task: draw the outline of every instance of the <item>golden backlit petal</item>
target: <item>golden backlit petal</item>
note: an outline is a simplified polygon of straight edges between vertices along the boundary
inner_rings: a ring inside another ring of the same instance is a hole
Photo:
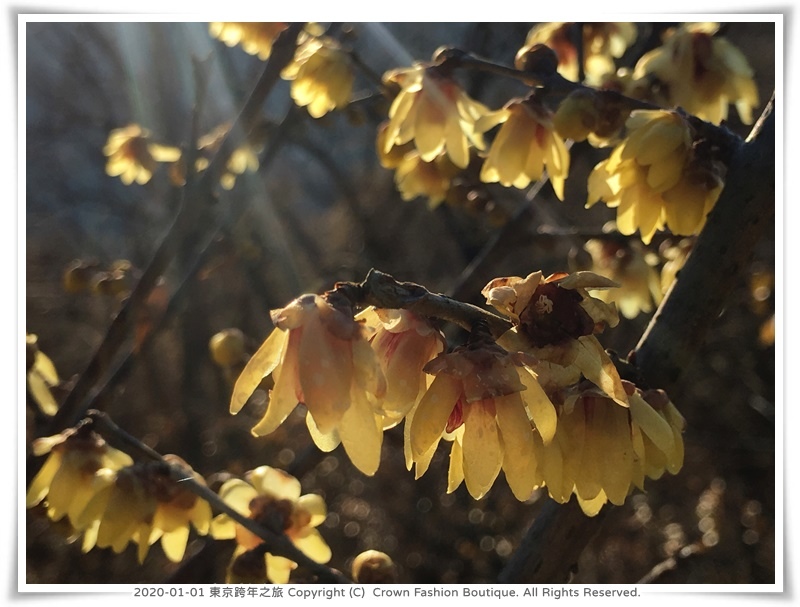
[[[555,434],[557,423],[557,414],[552,403],[537,380],[533,371],[524,365],[519,371],[520,380],[526,389],[520,395],[533,421],[534,426],[541,437],[544,445],[550,444]]]
[[[148,151],[154,160],[160,162],[174,162],[180,159],[181,155],[181,151],[178,147],[169,146],[153,143],[149,143],[147,147]]]
[[[291,571],[297,567],[297,564],[290,560],[283,557],[273,555],[266,552],[265,558],[267,573],[267,578],[274,584],[286,584],[289,580]]]
[[[665,203],[666,222],[672,232],[679,235],[690,235],[698,233],[704,219],[705,209],[705,196],[706,190],[701,186],[690,185],[686,180],[682,180],[673,188],[662,195]]]
[[[576,356],[574,363],[581,371],[587,379],[599,387],[611,398],[623,407],[628,407],[628,398],[616,368],[596,337],[591,336],[583,336],[578,339],[574,349]]]
[[[330,561],[332,553],[330,548],[316,529],[310,529],[307,534],[300,538],[292,539],[295,546],[311,559],[318,563],[326,563]]]
[[[469,165],[469,149],[467,139],[462,130],[460,122],[456,116],[451,115],[447,117],[445,129],[446,148],[448,156],[456,167],[465,168]]]
[[[479,133],[486,133],[497,125],[507,121],[511,114],[510,110],[506,108],[505,108],[487,113],[477,119],[474,124],[474,130]]]
[[[326,434],[320,432],[313,418],[308,411],[306,414],[306,423],[310,436],[317,447],[324,452],[331,452],[341,443],[341,439],[337,430],[333,430]]]
[[[34,478],[26,494],[26,508],[30,508],[40,503],[46,496],[53,478],[58,471],[62,462],[62,458],[60,454],[55,453],[49,456],[42,467]]]
[[[249,516],[250,512],[249,503],[259,494],[253,486],[241,479],[231,479],[224,483],[218,492],[221,499],[233,509],[244,516]]]
[[[350,389],[353,378],[353,354],[350,340],[337,339],[323,326],[318,316],[312,314],[304,327],[298,354],[298,374],[304,397],[304,402],[322,433],[327,433],[336,428],[344,413],[350,405]]]
[[[415,459],[428,451],[433,444],[437,442],[445,430],[449,417],[461,395],[463,387],[460,381],[448,375],[438,375],[426,392],[415,409],[410,431],[411,447],[412,453]]]
[[[235,521],[225,514],[220,514],[211,521],[209,532],[214,539],[234,539],[236,536],[236,525]]]
[[[97,532],[99,528],[100,520],[95,520],[90,526],[83,531],[83,538],[81,544],[81,551],[84,553],[88,553],[96,544],[97,536]]]
[[[533,432],[519,392],[511,395],[495,398],[497,422],[502,439],[503,451],[503,461],[502,466],[509,486],[517,499],[523,502],[529,498],[536,482],[537,464],[534,453]]]
[[[188,541],[189,533],[188,525],[179,527],[172,531],[164,533],[161,538],[161,545],[164,552],[168,559],[173,562],[180,562],[183,558]]]
[[[584,514],[590,517],[596,516],[600,511],[607,501],[606,495],[601,491],[596,496],[590,499],[585,499],[578,495],[577,500]]]
[[[88,484],[83,481],[83,474],[81,468],[83,454],[77,453],[67,453],[64,460],[64,464],[59,467],[50,484],[47,500],[50,511],[50,515],[53,520],[59,520],[67,513],[72,499],[78,495],[82,488],[86,493],[87,489],[83,486]],[[84,505],[89,500],[85,498]]]
[[[387,387],[387,382],[378,359],[375,352],[368,341],[360,337],[351,340],[354,372],[354,385],[374,396],[381,397],[386,393]]]
[[[298,404],[297,375],[298,344],[302,336],[294,331],[289,333],[288,343],[285,347],[283,362],[274,371],[274,388],[270,390],[268,406],[263,418],[251,429],[251,433],[256,436],[262,436],[272,433],[288,417]]]
[[[247,477],[253,487],[259,495],[268,495],[278,499],[283,499],[291,501],[295,501],[301,496],[301,485],[298,479],[282,470],[265,465],[256,468],[249,473]]]
[[[619,283],[605,276],[589,271],[576,271],[558,280],[553,281],[563,288],[572,289],[606,289],[620,287]]]
[[[365,394],[354,387],[351,397],[351,405],[343,414],[338,430],[343,446],[352,463],[363,473],[369,476],[373,476],[379,467],[383,434],[381,420],[377,418]]]
[[[539,473],[552,498],[560,503],[564,503],[565,499],[563,487],[564,487],[564,469],[563,454],[555,441],[546,446],[541,443],[539,437],[534,437],[537,445]]]
[[[463,452],[460,440],[453,440],[449,461],[447,493],[451,493],[457,489],[464,480],[463,461]]]
[[[627,411],[607,401],[597,408],[602,411],[602,423],[599,427],[603,443],[604,458],[601,463],[601,469],[603,490],[611,503],[618,506],[623,504],[628,494],[632,475],[633,457],[633,449],[630,436],[630,430]]]
[[[664,192],[675,186],[680,180],[683,173],[686,156],[685,151],[679,148],[664,157],[657,162],[650,166],[647,172],[647,184],[654,190],[658,192]]]
[[[327,515],[327,508],[324,500],[319,494],[307,494],[299,497],[296,504],[297,508],[301,508],[312,516],[308,525],[311,527],[316,527],[323,523]]]
[[[673,452],[675,446],[672,429],[665,419],[637,393],[633,393],[629,398],[631,416],[633,423],[639,426],[644,434],[664,453],[669,454]]]
[[[102,469],[94,475],[92,482],[92,491],[93,495],[87,503],[83,510],[76,518],[73,522],[73,526],[77,529],[84,529],[97,524],[99,529],[99,523],[105,511],[115,483],[116,475],[112,470]]]
[[[435,100],[426,95],[419,100],[414,129],[414,140],[420,156],[423,161],[430,162],[444,149],[446,120],[445,108],[439,108]]]
[[[265,376],[273,372],[280,362],[288,341],[289,333],[275,328],[248,362],[235,383],[230,404],[230,413],[235,414],[241,410]]]
[[[575,493],[584,500],[590,500],[596,497],[602,490],[600,475],[600,464],[604,456],[602,442],[599,435],[597,426],[594,422],[594,412],[584,409],[585,417],[585,427],[583,441],[583,452],[575,483]]]
[[[645,467],[646,450],[644,446],[644,442],[641,430],[637,424],[633,423],[631,426],[631,438],[634,455],[632,469],[631,484],[643,491],[644,489]]]
[[[464,432],[462,444],[463,454],[463,472],[468,491],[475,499],[479,499],[485,495],[491,487],[497,477],[502,466],[503,454],[496,421],[491,400],[486,401],[475,401],[464,406]]]

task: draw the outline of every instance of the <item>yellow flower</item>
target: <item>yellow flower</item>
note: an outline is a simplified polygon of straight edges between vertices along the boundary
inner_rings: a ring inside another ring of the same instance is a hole
[[[608,303],[614,302],[624,317],[631,319],[636,317],[640,312],[649,313],[660,303],[662,296],[659,276],[655,269],[648,263],[643,252],[636,242],[626,243],[603,239],[589,239],[583,247],[590,254],[592,262],[591,270],[620,284],[619,289],[611,289],[593,292],[593,296]]]
[[[292,98],[299,107],[306,107],[311,117],[318,118],[335,109],[346,107],[351,98],[354,75],[349,55],[343,51],[335,40],[323,36],[323,38],[309,38],[298,47],[294,59],[283,71],[281,77],[287,80],[292,80],[291,91]]]
[[[79,516],[75,527],[84,530],[83,552],[96,546],[100,548],[111,547],[114,552],[121,553],[131,540],[138,545],[137,555],[140,563],[144,561],[151,545],[160,540],[165,556],[175,563],[182,560],[188,540],[190,522],[201,535],[207,535],[211,520],[210,505],[170,477],[169,470],[160,462],[147,462],[132,465],[115,471],[103,470],[94,477],[95,492]],[[167,455],[165,460],[191,471],[187,464],[177,456]],[[203,482],[202,477],[192,471],[195,480]]]
[[[502,468],[512,492],[520,500],[528,499],[537,483],[537,475],[534,430],[545,444],[551,442],[556,429],[556,411],[538,381],[534,371],[535,359],[522,353],[510,353],[490,342],[476,342],[460,347],[449,354],[441,354],[427,364],[424,371],[436,376],[413,412],[407,437],[413,460],[426,460],[444,434],[458,432],[451,453],[451,464],[460,472],[460,477],[450,481],[448,491],[453,491],[463,477],[470,494],[476,499],[483,497],[490,489]]]
[[[706,216],[714,206],[722,190],[725,167],[713,158],[703,146],[695,145],[689,126],[678,113],[659,110],[635,110],[626,123],[629,133],[628,137],[614,149],[608,159],[598,164],[589,176],[587,208],[599,200],[617,209],[617,227],[622,234],[630,235],[639,230],[643,243],[648,244],[657,230],[667,227],[675,234],[686,235],[696,234],[702,229]]]
[[[251,431],[256,437],[272,433],[301,402],[308,408],[307,421],[312,438],[321,449],[331,451],[340,441],[354,465],[367,475],[374,474],[379,464],[382,439],[382,422],[377,403],[385,390],[385,381],[376,357],[366,338],[365,329],[348,314],[335,307],[324,297],[308,294],[296,299],[283,309],[271,311],[271,318],[276,327],[245,367],[234,386],[230,409],[232,414],[238,413],[264,377],[271,374],[275,380],[265,415]]]
[[[224,189],[231,190],[235,184],[236,177],[243,174],[247,171],[256,172],[259,167],[259,160],[257,154],[262,150],[264,133],[261,129],[254,132],[253,141],[248,141],[233,149],[226,163],[225,169],[220,176],[220,183]],[[210,159],[220,150],[221,146],[231,127],[231,123],[227,122],[219,125],[198,140],[198,150],[200,154],[195,163],[195,169],[199,172],[206,170],[210,163]],[[179,183],[184,183],[185,177],[178,174]]]
[[[103,151],[108,160],[106,166],[106,173],[110,176],[118,176],[127,186],[135,181],[140,184],[145,184],[150,180],[158,162],[174,162],[180,158],[181,153],[178,148],[162,145],[150,141],[150,133],[135,123],[123,128],[112,130]]]
[[[388,428],[396,424],[404,418],[427,388],[426,375],[422,368],[433,358],[443,350],[446,343],[444,336],[427,321],[406,310],[399,309],[395,310],[376,309],[371,307],[356,315],[356,320],[365,322],[373,331],[370,343],[379,361],[386,380],[386,391],[380,402],[380,409],[384,419],[384,427]]]
[[[71,428],[57,435],[36,439],[32,446],[34,455],[50,454],[44,464],[31,483],[26,496],[26,508],[32,508],[44,500],[50,520],[58,521],[66,515],[73,527],[78,528],[78,518],[97,490],[95,479],[96,472],[103,470],[112,472],[134,463],[128,455],[111,447],[87,425],[81,425],[75,429]]]
[[[627,398],[618,373],[613,363],[594,334],[601,332],[606,325],[615,326],[619,320],[615,306],[588,295],[587,289],[604,289],[620,286],[614,281],[591,272],[559,273],[545,278],[541,272],[533,272],[525,278],[515,277],[496,278],[488,283],[482,291],[488,303],[510,318],[515,326],[498,339],[498,343],[510,351],[520,351],[532,354],[538,361],[534,368],[539,378],[539,383],[549,392],[576,383],[582,374],[623,407],[628,407]]]
[[[636,40],[637,29],[634,23],[609,22],[607,23],[582,23],[582,29],[585,79],[588,84],[595,85],[599,84],[603,76],[615,71],[614,58],[620,58],[630,44]],[[538,24],[529,31],[525,44],[517,54],[516,62],[518,69],[523,69],[525,54],[537,44],[543,44],[555,50],[559,60],[558,70],[561,75],[570,80],[577,81],[579,76],[578,53],[569,31],[576,23],[553,22]]]
[[[50,358],[40,351],[37,345],[38,337],[33,334],[26,334],[27,384],[31,396],[43,413],[50,416],[55,415],[58,409],[58,404],[50,389],[59,384],[59,378],[55,367]]]
[[[314,494],[301,495],[301,486],[298,480],[285,472],[265,465],[249,472],[246,476],[247,481],[236,479],[229,480],[220,487],[219,495],[225,502],[242,515],[277,533],[284,533],[299,550],[318,563],[327,563],[331,557],[330,549],[316,528],[325,520],[327,513],[325,504],[321,496]],[[232,561],[262,544],[263,540],[235,522],[228,515],[220,514],[211,522],[211,535],[216,539],[236,539],[237,545]],[[291,571],[298,565],[287,558],[266,553],[264,557],[267,579],[273,583],[288,583]]]
[[[555,398],[559,415],[555,438],[550,444],[543,446],[540,469],[551,498],[564,504],[574,492],[583,511],[589,516],[595,516],[606,502],[621,506],[634,487],[644,490],[644,476],[657,479],[666,471],[676,474],[683,465],[683,445],[682,432],[686,422],[663,391],[653,390],[644,393],[628,381],[624,383],[630,405],[623,409],[597,389],[578,386],[565,390]]]
[[[251,55],[257,55],[262,60],[268,59],[271,53],[273,43],[279,34],[289,26],[285,23],[275,22],[209,22],[209,32],[211,36],[220,40],[230,47],[241,44],[243,50]]]
[[[634,71],[634,78],[654,77],[659,81],[660,89],[665,91],[666,103],[680,107],[702,119],[718,124],[727,117],[729,104],[733,102],[743,123],[751,124],[753,120],[752,111],[759,103],[758,92],[753,77],[754,73],[743,53],[724,38],[714,36],[720,26],[716,23],[690,23],[682,26],[673,32],[664,45],[644,55],[638,62]]]
[[[564,142],[554,131],[551,112],[533,97],[512,101],[502,109],[491,113],[478,120],[475,129],[480,132],[486,132],[498,124],[503,123],[484,162],[480,175],[482,181],[488,183],[500,182],[505,187],[513,186],[520,189],[526,188],[530,182],[541,178],[545,167],[556,194],[560,200],[564,200],[564,182],[569,170],[570,157]]]
[[[383,81],[398,83],[401,88],[389,110],[389,122],[384,145],[384,153],[388,153],[391,148],[413,141],[422,160],[431,163],[443,150],[456,167],[465,168],[469,165],[469,145],[483,151],[485,146],[482,136],[475,128],[475,122],[490,111],[487,107],[469,97],[452,78],[442,73],[439,67],[416,63],[410,68],[390,71],[384,74]]]
[[[407,154],[399,163],[396,169],[394,180],[403,200],[409,201],[419,197],[428,197],[428,207],[434,209],[445,200],[452,184],[452,180],[458,172],[458,168],[453,164],[445,153],[441,153],[429,162],[424,161],[416,151]]]

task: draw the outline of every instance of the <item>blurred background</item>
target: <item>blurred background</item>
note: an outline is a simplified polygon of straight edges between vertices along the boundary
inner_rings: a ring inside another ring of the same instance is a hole
[[[531,203],[527,192],[498,186],[466,187],[432,210],[424,198],[402,201],[390,171],[380,166],[375,151],[376,131],[390,104],[378,94],[377,79],[387,70],[428,59],[440,45],[455,46],[510,66],[532,23],[337,24],[334,29],[368,69],[357,71],[351,106],[316,120],[292,103],[287,82],[280,81],[263,108],[261,169],[238,176],[232,190],[219,189],[210,238],[188,244],[166,271],[151,304],[159,313],[171,295],[174,300],[164,321],[138,317],[131,340],[137,352],[128,373],[102,394],[97,403],[122,427],[161,453],[177,453],[211,482],[268,463],[300,478],[304,493],[322,493],[330,512],[320,531],[334,552],[331,566],[348,573],[353,558],[364,549],[380,549],[394,558],[401,583],[493,582],[536,515],[544,495],[519,503],[501,478],[484,499],[475,502],[463,487],[446,495],[447,453],[440,450],[419,482],[404,467],[401,426],[386,432],[380,470],[370,479],[355,469],[340,449],[324,455],[311,443],[300,408],[273,434],[259,439],[249,434],[265,403],[254,402],[236,417],[227,412],[234,374],[213,363],[207,344],[223,328],[240,328],[252,353],[272,329],[268,313],[304,292],[321,292],[340,280],[361,280],[371,267],[481,306],[480,289],[494,277],[567,270],[588,256],[582,244],[615,215],[601,204],[585,211],[587,174],[608,152],[575,143],[564,203],[545,185]],[[110,131],[137,122],[165,145],[186,146],[190,137],[198,74],[208,80],[198,125],[203,134],[234,118],[264,67],[262,60],[210,37],[207,23],[74,23],[27,23],[26,72],[26,329],[59,371],[62,396],[91,359],[133,283],[148,264],[176,214],[178,198],[166,170],[156,170],[149,183],[128,185],[106,174],[103,149]],[[656,579],[661,583],[752,584],[775,582],[775,454],[774,231],[761,245],[700,351],[687,364],[679,391],[669,394],[687,420],[685,465],[679,474],[647,482],[647,493],[634,493],[623,507],[613,507],[600,532],[582,555],[575,581],[586,583],[633,583],[667,558],[678,556],[677,566]],[[233,543],[192,537],[184,563],[170,563],[156,544],[141,566],[131,545],[120,556],[98,548],[84,555],[68,533],[35,508],[26,512],[27,583],[136,583],[223,582]],[[774,23],[724,23],[724,36],[743,51],[754,70],[762,110],[776,84]],[[468,93],[494,109],[526,90],[519,82],[492,75],[458,72]],[[600,337],[606,346],[624,355],[634,347],[653,312],[643,312]],[[632,66],[640,53],[655,46],[669,23],[639,23],[637,43],[617,64]],[[25,454],[49,421],[28,397]],[[649,248],[651,268],[660,273],[673,240],[659,235]],[[91,268],[90,285],[79,289],[65,281],[65,272],[77,266]],[[98,274],[121,267],[120,260],[129,262],[119,285],[101,284]],[[732,109],[727,127],[744,137],[749,131]],[[453,344],[466,336],[448,328]],[[202,251],[198,262],[188,253],[193,246]]]

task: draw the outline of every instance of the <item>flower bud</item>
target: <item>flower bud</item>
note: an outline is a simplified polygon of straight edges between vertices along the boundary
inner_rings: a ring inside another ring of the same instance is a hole
[[[536,44],[532,46],[526,46],[520,49],[515,58],[515,67],[523,71],[536,73],[542,75],[552,75],[556,73],[559,61],[556,52],[549,47],[543,44]]]
[[[392,583],[396,582],[396,570],[392,559],[386,554],[382,552],[374,550],[368,550],[359,554],[355,559],[352,566],[352,576],[357,583],[376,584]]]
[[[243,361],[245,356],[244,339],[244,334],[237,328],[229,328],[215,334],[211,339],[209,343],[209,348],[212,358],[216,364],[224,368],[232,367]]]

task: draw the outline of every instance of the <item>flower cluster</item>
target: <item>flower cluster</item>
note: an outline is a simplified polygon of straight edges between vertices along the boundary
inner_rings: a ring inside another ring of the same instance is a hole
[[[33,445],[34,455],[51,454],[30,485],[25,504],[30,508],[44,502],[49,519],[57,521],[65,517],[77,533],[83,532],[82,551],[87,552],[96,546],[100,548],[111,547],[116,554],[122,552],[131,541],[138,545],[138,561],[143,562],[152,544],[159,540],[166,557],[178,563],[183,557],[189,536],[190,522],[200,534],[207,534],[211,518],[210,506],[171,478],[168,467],[160,462],[134,464],[128,455],[109,446],[87,424],[54,436],[35,440]],[[167,455],[164,460],[190,471],[189,467],[178,456]],[[202,478],[192,472],[197,481],[202,482]]]
[[[725,167],[701,141],[696,141],[686,120],[679,113],[660,110],[635,110],[627,121],[628,136],[612,152],[609,158],[599,163],[589,176],[587,208],[599,200],[617,209],[617,228],[622,234],[630,235],[639,230],[643,243],[648,244],[657,230],[662,230],[667,227],[675,234],[690,235],[699,233],[722,190]]]
[[[752,111],[759,103],[758,92],[753,79],[753,71],[743,53],[723,37],[716,36],[719,23],[688,23],[672,31],[664,45],[646,54],[638,61],[633,74],[634,80],[657,80],[657,90],[662,92],[656,100],[664,105],[678,106],[702,119],[718,124],[728,116],[729,103],[735,104],[742,123],[749,124],[753,121]]]
[[[332,552],[316,528],[325,520],[327,513],[326,506],[321,496],[314,494],[301,495],[301,486],[298,480],[285,472],[268,466],[261,466],[247,473],[244,480],[232,479],[225,482],[219,490],[220,497],[236,511],[275,533],[284,533],[299,550],[318,563],[328,563]],[[287,583],[291,572],[298,565],[285,557],[274,555],[263,550],[264,541],[223,513],[211,521],[211,536],[217,539],[235,539],[237,546],[232,557],[227,578],[227,583],[263,583],[267,581],[278,584]]]
[[[598,85],[604,75],[615,72],[614,58],[621,58],[628,46],[634,42],[637,36],[637,29],[635,23],[610,22],[606,23],[582,23],[581,34],[584,59],[583,68],[587,84]],[[580,67],[578,60],[578,52],[569,30],[577,26],[576,23],[550,22],[534,26],[528,33],[525,44],[517,53],[516,64],[519,69],[524,69],[526,54],[538,44],[543,44],[553,49],[558,56],[558,72],[571,81],[579,81]]]
[[[209,22],[209,32],[212,37],[220,40],[230,47],[240,45],[245,52],[251,55],[256,55],[262,60],[267,60],[271,53],[273,44],[278,35],[287,28],[288,24],[280,22]]]
[[[606,416],[621,428],[623,423],[641,426],[645,435],[656,441],[638,420],[652,418],[660,400],[647,397],[631,405],[636,386],[625,383],[595,335],[619,322],[616,307],[588,293],[620,286],[599,274],[580,272],[545,276],[540,272],[492,280],[482,291],[489,303],[510,320],[512,328],[495,341],[482,321],[473,325],[468,342],[447,353],[443,335],[427,320],[407,310],[368,308],[353,316],[352,302],[339,287],[322,295],[304,295],[271,314],[275,329],[246,365],[234,388],[230,412],[238,413],[265,377],[271,375],[274,381],[265,415],[252,431],[256,436],[272,433],[300,403],[305,406],[307,427],[319,448],[327,452],[342,444],[352,463],[367,475],[374,474],[379,465],[383,431],[405,420],[404,445],[406,463],[418,478],[426,472],[442,439],[451,446],[448,491],[453,491],[463,482],[475,500],[485,496],[502,471],[514,496],[526,501],[537,488],[545,487],[562,502],[576,492],[586,512],[593,515],[607,499],[618,504],[631,487],[641,487],[639,468],[650,476],[680,468],[676,454],[662,442],[655,442],[662,455],[636,452],[635,464],[617,472],[628,484],[615,477],[609,486],[592,472],[598,491],[585,490],[572,476],[554,477],[567,455],[558,451],[572,434],[566,417],[583,406],[573,394],[600,399],[614,411]],[[615,449],[624,449],[602,424],[585,412],[581,438],[596,432]],[[671,407],[662,406],[672,426],[680,427]]]
[[[36,404],[43,413],[50,416],[55,415],[58,409],[58,404],[52,392],[52,388],[58,386],[60,382],[56,368],[50,358],[40,351],[37,344],[39,338],[34,334],[26,334],[26,362],[28,391]]]

